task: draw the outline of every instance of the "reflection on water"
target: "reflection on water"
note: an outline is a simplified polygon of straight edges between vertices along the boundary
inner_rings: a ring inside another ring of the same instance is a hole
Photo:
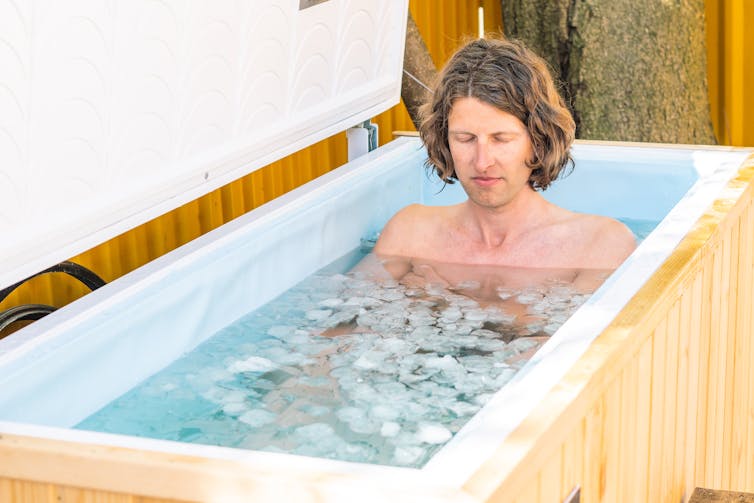
[[[269,304],[226,327],[190,353],[79,424],[77,428],[183,441],[291,453],[353,461],[419,467],[486,403],[492,394],[509,381],[533,353],[583,302],[605,276],[606,271],[543,270],[439,264],[396,258],[379,260],[371,254],[347,274],[332,266],[310,277]],[[387,271],[403,270],[397,279]]]

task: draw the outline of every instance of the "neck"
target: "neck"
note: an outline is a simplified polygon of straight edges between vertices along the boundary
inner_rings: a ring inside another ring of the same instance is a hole
[[[540,194],[533,190],[526,190],[513,200],[502,206],[496,207],[488,207],[477,204],[469,200],[466,203],[462,225],[466,228],[470,235],[481,244],[490,248],[500,247],[505,243],[515,240],[522,234],[536,226],[543,218],[550,204]]]

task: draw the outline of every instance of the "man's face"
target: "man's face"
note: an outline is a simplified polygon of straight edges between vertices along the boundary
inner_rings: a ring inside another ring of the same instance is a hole
[[[527,183],[532,171],[526,165],[526,161],[532,159],[533,152],[528,132],[524,124],[516,117],[482,101],[472,97],[466,97],[455,100],[448,118],[448,140],[457,178],[465,190],[471,202],[488,209],[499,209],[510,203],[523,191],[532,190]]]

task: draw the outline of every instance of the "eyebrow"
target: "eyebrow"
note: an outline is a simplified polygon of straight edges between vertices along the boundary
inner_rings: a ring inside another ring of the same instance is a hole
[[[498,131],[491,133],[490,137],[491,136],[503,135],[516,136],[523,134],[519,131],[505,130],[501,130],[503,131]],[[465,134],[476,135],[476,134],[468,131],[452,129],[448,129],[448,134]]]

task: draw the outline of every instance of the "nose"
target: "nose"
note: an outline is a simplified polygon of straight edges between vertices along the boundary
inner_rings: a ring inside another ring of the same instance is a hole
[[[478,171],[484,171],[493,164],[493,158],[490,145],[487,141],[481,141],[481,140],[476,143],[476,150],[475,157],[476,161],[475,166]]]

